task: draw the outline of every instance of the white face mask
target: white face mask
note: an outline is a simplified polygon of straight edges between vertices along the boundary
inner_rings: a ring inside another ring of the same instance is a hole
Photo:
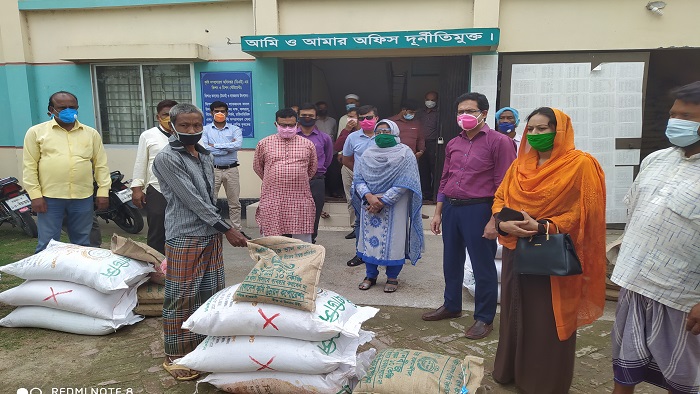
[[[434,108],[435,107],[437,103],[435,101],[427,100],[425,102],[425,106],[430,109]]]
[[[698,131],[700,128],[700,123],[694,121],[672,118],[668,122],[666,132],[665,131],[667,137],[672,144],[679,147],[686,147],[691,145],[700,141],[700,135],[698,135]]]

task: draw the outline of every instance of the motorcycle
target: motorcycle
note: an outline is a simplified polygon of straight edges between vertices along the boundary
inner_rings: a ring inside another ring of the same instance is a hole
[[[20,227],[29,237],[36,238],[38,235],[38,230],[31,211],[31,201],[27,193],[22,187],[17,179],[13,177],[9,177],[0,179],[0,224],[7,222],[12,223],[13,227]]]
[[[109,192],[109,207],[105,210],[99,211],[95,211],[95,215],[103,219],[108,223],[111,219],[122,229],[131,234],[136,234],[140,232],[144,226],[143,218],[137,207],[132,203],[132,192],[128,185],[130,181],[123,181],[124,175],[119,171],[114,171],[110,173],[111,185]]]

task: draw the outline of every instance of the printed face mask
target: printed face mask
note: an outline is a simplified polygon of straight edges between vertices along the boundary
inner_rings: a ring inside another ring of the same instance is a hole
[[[668,120],[667,128],[665,133],[671,144],[680,147],[686,147],[700,141],[700,135],[698,135],[698,130],[700,127],[700,123],[693,121],[673,118]]]
[[[282,138],[287,139],[291,138],[297,134],[297,128],[295,127],[286,127],[278,125],[277,124],[277,129],[278,135]]]
[[[215,122],[224,122],[226,119],[226,114],[222,113],[216,113],[215,112],[214,117]]]

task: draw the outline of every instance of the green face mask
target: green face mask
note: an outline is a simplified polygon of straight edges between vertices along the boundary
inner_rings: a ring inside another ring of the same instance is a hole
[[[553,149],[554,141],[557,132],[549,132],[551,133],[539,134],[534,135],[532,134],[527,134],[527,141],[536,151],[541,152],[548,151]]]
[[[376,143],[378,147],[383,148],[393,147],[393,146],[397,145],[397,142],[394,136],[395,135],[387,134],[379,134],[375,136],[375,143]]]

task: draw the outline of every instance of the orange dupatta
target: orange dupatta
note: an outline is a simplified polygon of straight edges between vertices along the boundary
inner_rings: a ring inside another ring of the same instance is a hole
[[[604,174],[597,160],[587,153],[575,149],[573,128],[569,116],[554,108],[557,122],[556,134],[551,158],[538,168],[539,155],[527,142],[525,130],[516,159],[509,169],[496,193],[492,210],[495,215],[505,206],[517,210],[523,210],[536,219],[549,219],[564,233],[570,233],[583,268],[583,274],[563,277],[551,276],[552,301],[558,336],[561,341],[568,339],[580,325],[589,324],[602,315],[605,301],[605,277],[606,269],[605,246],[606,229],[605,218],[605,187]],[[511,250],[515,249],[517,240],[516,236],[499,236],[500,243]],[[552,225],[551,232],[557,227]]]

